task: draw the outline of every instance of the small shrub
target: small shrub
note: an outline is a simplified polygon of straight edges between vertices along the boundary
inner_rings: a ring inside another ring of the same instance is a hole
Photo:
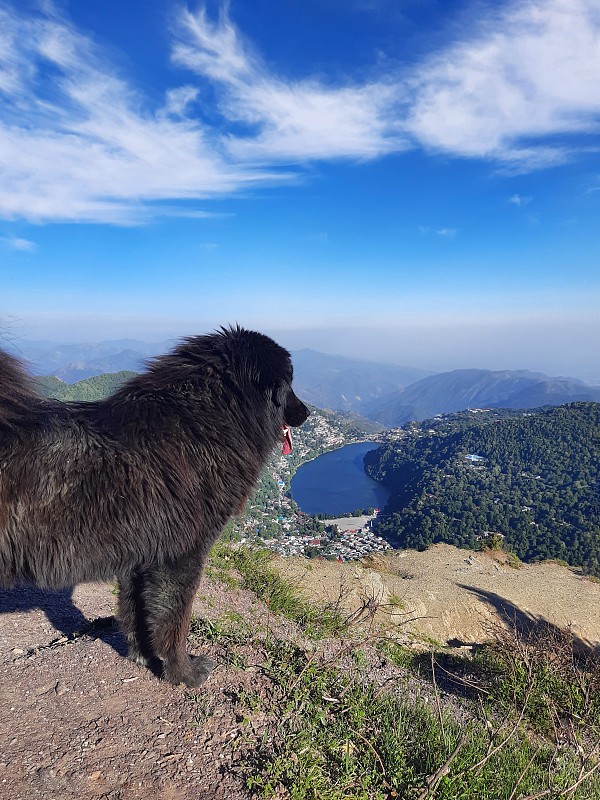
[[[490,696],[515,712],[522,708],[531,725],[540,732],[548,734],[563,726],[588,732],[594,729],[600,736],[600,663],[590,652],[578,651],[576,640],[570,632],[540,622],[524,632],[513,628],[498,630],[493,641],[475,655],[474,662],[487,676],[485,683]]]

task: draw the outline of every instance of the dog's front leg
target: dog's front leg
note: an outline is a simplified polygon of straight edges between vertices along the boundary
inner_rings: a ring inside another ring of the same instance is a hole
[[[204,683],[214,667],[214,663],[208,658],[201,656],[190,656],[186,651],[186,641],[188,634],[193,600],[199,583],[202,564],[195,558],[191,556],[180,559],[174,563],[151,568],[145,571],[143,598],[145,614],[144,625],[148,632],[152,654],[162,661],[162,674],[165,679],[175,684],[183,683],[191,687],[197,687]]]

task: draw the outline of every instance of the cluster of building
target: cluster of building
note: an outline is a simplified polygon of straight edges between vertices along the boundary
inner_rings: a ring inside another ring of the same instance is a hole
[[[370,526],[353,530],[349,530],[344,532],[340,532],[339,537],[336,541],[332,541],[323,554],[326,557],[334,556],[338,561],[347,561],[359,559],[372,554],[392,549],[390,545],[383,539],[375,534]]]
[[[379,512],[378,508],[373,516],[360,518],[350,517],[327,521],[327,531],[322,535],[301,535],[289,533],[282,538],[264,539],[265,546],[284,557],[297,556],[320,557],[340,561],[356,560],[375,553],[392,549],[390,545],[373,531],[373,523]]]
[[[318,440],[324,449],[340,447],[348,443],[348,441],[341,430],[331,425],[324,415],[315,414],[314,417],[312,434],[314,438]]]

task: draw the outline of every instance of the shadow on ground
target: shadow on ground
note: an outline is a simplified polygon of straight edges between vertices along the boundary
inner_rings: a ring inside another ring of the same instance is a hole
[[[510,601],[495,593],[464,584],[456,584],[492,607],[499,618],[498,626],[503,625],[510,629],[522,643],[537,646],[544,641],[551,647],[553,642],[561,646],[567,643],[576,663],[584,664],[600,658],[600,643],[593,643],[577,635],[567,628],[560,627],[540,616],[536,616],[518,607]],[[429,679],[435,674],[436,683],[446,693],[470,699],[474,699],[480,696],[481,688],[490,677],[481,672],[481,664],[478,665],[457,650],[457,653],[438,651],[434,653],[418,653],[413,658],[413,665],[421,674]],[[481,642],[468,642],[456,638],[448,640],[448,645],[453,648],[468,648],[472,654],[488,645]],[[491,626],[489,633],[489,642],[493,641],[500,633]]]
[[[111,647],[121,656],[126,656],[126,643],[114,616],[102,617],[91,620],[87,619],[73,602],[73,588],[56,590],[44,589],[28,585],[18,585],[13,588],[0,590],[0,614],[32,611],[38,609],[43,612],[52,626],[64,636],[74,639],[84,635],[100,639]]]
[[[521,639],[526,642],[534,638],[539,638],[540,629],[544,630],[550,638],[556,635],[564,634],[565,630],[542,617],[534,615],[519,608],[510,601],[493,592],[484,590],[480,588],[462,584],[458,585],[492,607],[503,623],[515,630]],[[600,643],[592,642],[577,635],[571,630],[567,630],[572,639],[574,652],[582,656],[594,654],[600,657]]]

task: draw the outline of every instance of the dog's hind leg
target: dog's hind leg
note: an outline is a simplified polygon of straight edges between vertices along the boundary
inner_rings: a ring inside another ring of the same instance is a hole
[[[183,683],[191,687],[197,687],[204,683],[214,667],[214,663],[209,659],[201,656],[190,656],[186,651],[186,641],[188,634],[193,600],[200,579],[201,567],[200,561],[193,557],[185,557],[173,564],[163,565],[146,571],[144,591],[145,621],[149,634],[153,654],[161,659],[163,667],[162,676],[173,684]]]

